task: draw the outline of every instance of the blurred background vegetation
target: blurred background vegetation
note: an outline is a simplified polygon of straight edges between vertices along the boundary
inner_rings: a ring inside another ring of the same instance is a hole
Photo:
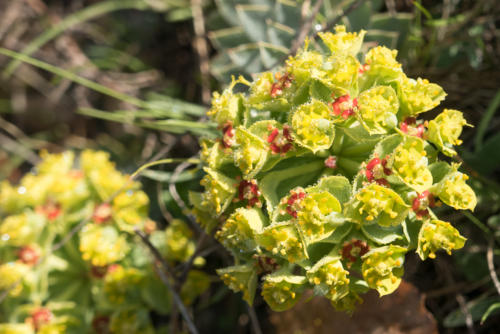
[[[202,121],[213,91],[219,90],[230,81],[230,75],[249,75],[277,66],[308,37],[314,39],[316,33],[342,23],[352,30],[367,29],[366,46],[380,44],[399,49],[398,57],[409,76],[426,78],[442,86],[448,94],[443,107],[462,110],[468,122],[476,126],[463,132],[458,160],[469,175],[480,200],[475,213],[449,213],[448,217],[469,240],[464,249],[450,257],[440,253],[436,262],[422,262],[410,256],[406,265],[406,281],[412,285],[402,297],[425,302],[426,310],[420,309],[420,302],[413,302],[428,324],[401,322],[401,318],[414,315],[395,312],[383,320],[355,315],[350,319],[329,316],[334,309],[319,307],[309,313],[308,306],[287,312],[292,314],[276,316],[257,299],[254,311],[220,283],[216,283],[195,305],[192,311],[198,328],[205,333],[235,333],[284,332],[288,327],[306,333],[318,333],[341,322],[372,322],[373,327],[348,327],[350,332],[373,332],[376,324],[387,331],[391,324],[401,332],[426,333],[438,330],[444,333],[497,333],[500,326],[500,284],[496,278],[500,262],[500,114],[500,5],[497,0],[373,0],[302,0],[9,0],[0,2],[0,47],[17,51],[102,85],[95,90],[77,83],[64,73],[54,73],[0,56],[0,178],[14,182],[38,160],[37,152],[42,149],[57,152],[67,149],[97,148],[107,150],[122,169],[131,172],[144,163],[167,157],[193,157],[198,152],[197,135],[212,136],[214,127]],[[166,224],[173,218],[186,216],[187,189],[199,188],[200,173],[185,163],[176,167],[158,167],[143,174],[142,180],[149,195],[153,198],[150,216]],[[199,247],[213,251],[207,257],[207,272],[215,276],[215,269],[227,264],[229,257],[210,237],[204,237]],[[202,235],[193,225],[194,232],[199,239]]]

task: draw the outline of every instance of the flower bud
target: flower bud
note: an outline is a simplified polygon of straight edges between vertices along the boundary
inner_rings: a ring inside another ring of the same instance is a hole
[[[11,262],[5,263],[0,265],[0,292],[7,292],[9,296],[15,297],[20,295],[23,289],[22,281],[30,271],[30,267],[18,261],[19,262]]]
[[[232,81],[228,88],[226,88],[222,94],[215,92],[213,93],[212,102],[212,107],[207,113],[211,118],[221,126],[222,126],[228,122],[230,122],[235,126],[239,125],[241,120],[242,114],[244,109],[242,95],[233,93],[233,89],[236,84],[241,82],[241,79],[235,80],[233,76]]]
[[[193,240],[193,233],[189,227],[184,221],[177,219],[173,219],[165,230],[166,258],[169,260],[182,262],[187,260],[194,254],[196,246]]]

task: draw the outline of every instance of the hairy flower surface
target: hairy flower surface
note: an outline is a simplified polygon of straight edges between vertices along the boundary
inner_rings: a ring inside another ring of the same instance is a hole
[[[308,42],[277,71],[256,74],[253,82],[238,77],[222,94],[214,94],[209,116],[222,130],[220,139],[201,139],[201,154],[205,175],[201,183],[203,192],[189,194],[196,218],[208,232],[215,231],[215,236],[234,256],[236,265],[218,270],[223,281],[234,291],[241,291],[246,301],[251,304],[259,283],[265,301],[275,310],[284,310],[293,306],[306,289],[329,299],[336,309],[350,312],[362,299],[362,295],[372,288],[382,295],[391,294],[401,283],[405,253],[415,250],[424,259],[441,250],[448,252],[462,247],[465,240],[449,223],[439,221],[433,210],[442,203],[458,210],[473,210],[477,201],[473,190],[466,182],[468,176],[458,171],[459,166],[438,160],[440,153],[450,156],[454,154],[453,146],[461,143],[459,137],[466,122],[462,112],[447,108],[432,121],[424,121],[419,115],[438,106],[447,95],[440,86],[422,78],[408,78],[397,58],[397,52],[381,45],[370,49],[362,57],[364,31],[357,33],[347,32],[345,26],[337,26],[334,33],[319,33],[325,48],[312,49]],[[248,86],[248,93],[237,93],[233,90],[237,84]]]

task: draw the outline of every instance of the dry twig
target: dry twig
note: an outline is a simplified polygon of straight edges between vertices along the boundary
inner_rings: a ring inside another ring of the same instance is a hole
[[[135,232],[140,238],[144,244],[148,247],[152,254],[154,258],[158,268],[158,273],[164,285],[168,288],[172,295],[174,301],[176,305],[184,319],[188,327],[189,331],[193,334],[197,334],[198,332],[197,328],[192,320],[186,307],[182,301],[179,295],[172,285],[168,278],[167,274],[169,274],[171,277],[173,273],[169,269],[169,265],[163,258],[156,247],[154,247],[144,233],[136,229]],[[162,264],[160,268],[158,264]]]
[[[500,295],[500,283],[497,275],[495,270],[494,263],[493,252],[494,240],[490,239],[487,251],[487,260],[489,271],[490,277],[493,282],[498,294]]]

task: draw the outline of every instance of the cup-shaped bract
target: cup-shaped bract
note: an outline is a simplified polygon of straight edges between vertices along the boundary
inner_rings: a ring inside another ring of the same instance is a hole
[[[417,252],[422,259],[431,258],[435,258],[435,252],[441,249],[444,250],[450,255],[452,250],[459,249],[464,246],[466,239],[459,234],[458,230],[453,227],[450,223],[439,220],[431,220],[424,223],[418,236],[418,245]]]
[[[324,47],[313,48],[310,40],[277,70],[256,74],[253,83],[239,77],[220,95],[216,94],[209,115],[221,130],[219,139],[201,138],[201,160],[205,175],[202,182],[203,191],[190,193],[194,214],[202,226],[230,250],[235,259],[235,266],[219,270],[222,279],[233,290],[242,291],[246,301],[252,303],[256,286],[260,281],[264,299],[272,309],[280,311],[293,307],[302,292],[309,289],[328,298],[336,309],[350,312],[361,300],[361,295],[372,288],[382,295],[392,293],[401,281],[405,253],[416,250],[422,258],[431,257],[439,248],[448,252],[463,246],[464,240],[449,223],[439,223],[434,208],[443,203],[455,209],[474,209],[477,200],[465,174],[458,171],[459,166],[440,161],[440,152],[453,156],[453,145],[458,145],[465,119],[459,111],[446,109],[429,123],[419,116],[438,106],[447,94],[440,86],[425,79],[407,77],[397,59],[397,51],[383,46],[374,47],[361,56],[364,31],[353,33],[338,25],[333,32],[319,33]],[[236,84],[248,85],[248,93],[235,89]]]

